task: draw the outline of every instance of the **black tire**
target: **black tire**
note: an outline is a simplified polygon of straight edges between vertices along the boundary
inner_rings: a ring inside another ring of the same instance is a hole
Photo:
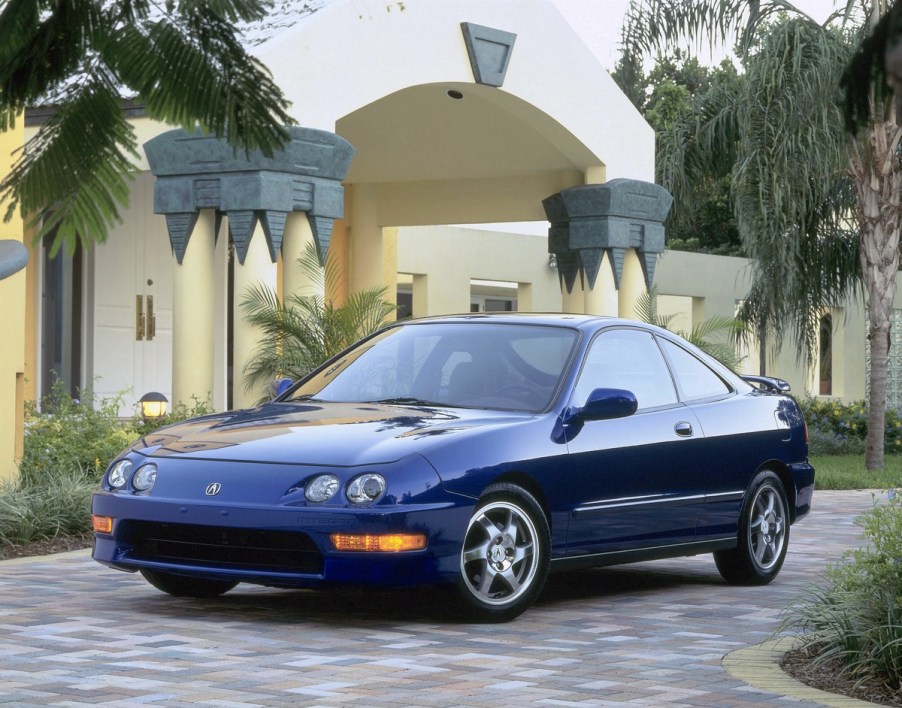
[[[737,548],[714,552],[714,559],[721,576],[729,583],[739,585],[764,585],[770,583],[778,574],[783,564],[788,547],[790,523],[786,493],[783,484],[775,473],[764,469],[752,480],[740,513]]]
[[[521,614],[537,599],[546,582],[550,561],[550,532],[547,520],[539,504],[529,492],[516,485],[502,483],[488,487],[480,499],[469,522],[460,555],[460,572],[456,584],[459,603],[469,618],[487,622],[506,622]]]
[[[158,590],[177,597],[210,598],[219,596],[234,588],[239,583],[235,581],[219,580],[193,577],[146,569],[139,571],[147,581]]]

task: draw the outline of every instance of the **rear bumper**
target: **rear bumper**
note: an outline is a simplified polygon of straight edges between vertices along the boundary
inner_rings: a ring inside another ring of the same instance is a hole
[[[803,463],[798,463],[789,465],[790,472],[795,482],[795,512],[794,521],[797,521],[807,515],[810,511],[813,496],[815,481],[815,469],[808,462]]]

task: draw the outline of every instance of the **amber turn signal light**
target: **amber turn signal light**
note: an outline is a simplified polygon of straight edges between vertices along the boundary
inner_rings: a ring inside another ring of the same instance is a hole
[[[92,515],[93,528],[94,532],[109,534],[112,532],[113,524],[113,518],[105,516]]]
[[[332,542],[337,551],[392,552],[421,550],[426,547],[427,539],[426,534],[383,534],[379,535],[363,534],[345,534],[335,533],[330,536]]]

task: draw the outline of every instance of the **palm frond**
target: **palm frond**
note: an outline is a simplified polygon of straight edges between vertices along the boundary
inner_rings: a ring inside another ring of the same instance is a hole
[[[288,104],[266,68],[239,43],[235,23],[263,18],[270,4],[264,0],[175,0],[165,3],[135,0],[129,2],[8,0],[0,6],[0,131],[10,128],[25,108],[38,102],[51,102],[57,107],[54,115],[39,131],[0,186],[0,202],[5,202],[7,219],[18,209],[28,213],[53,214],[39,225],[38,238],[55,231],[54,250],[64,243],[70,251],[80,239],[83,243],[102,242],[129,195],[124,175],[133,169],[137,141],[121,115],[121,96],[136,94],[150,117],[194,130],[196,125],[238,148],[271,154],[287,142]]]

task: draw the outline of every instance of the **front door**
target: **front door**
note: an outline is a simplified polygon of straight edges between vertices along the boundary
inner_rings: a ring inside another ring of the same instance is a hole
[[[704,490],[699,470],[698,451],[704,437],[692,410],[680,403],[669,370],[652,335],[630,327],[603,331],[591,345],[574,391],[572,405],[582,406],[594,388],[622,388],[634,393],[640,406],[634,415],[621,419],[588,421],[569,443],[568,485],[580,491],[580,499],[571,512],[567,543],[569,556],[631,550],[693,542],[697,519],[704,506]]]
[[[136,402],[148,391],[161,392],[171,401],[172,361],[172,302],[174,261],[164,218],[153,213],[153,176],[149,173],[138,173],[133,181],[129,206],[121,212],[122,222],[111,229],[107,242],[93,249],[93,345],[92,358],[93,390],[99,398],[121,398],[120,415],[129,416],[136,412]]]

